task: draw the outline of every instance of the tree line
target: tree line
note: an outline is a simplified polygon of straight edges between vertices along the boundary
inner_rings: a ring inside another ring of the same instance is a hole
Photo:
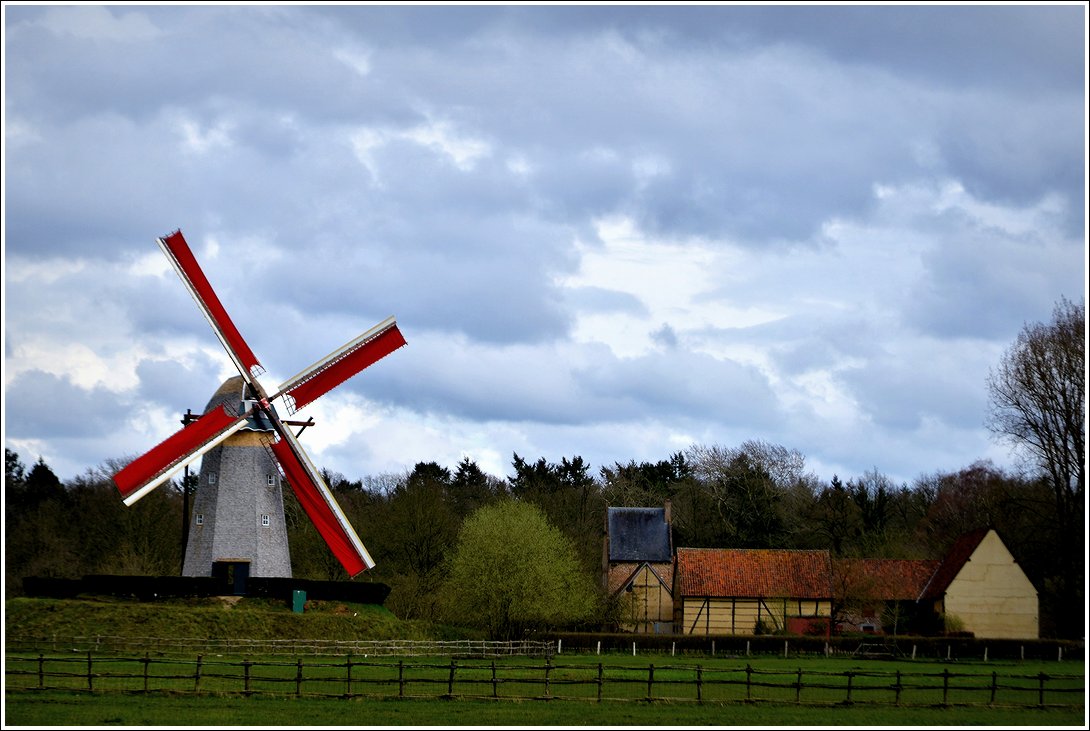
[[[512,454],[511,472],[502,478],[486,473],[469,457],[450,467],[431,461],[418,462],[412,470],[353,479],[323,470],[323,477],[378,564],[360,579],[386,582],[392,589],[387,605],[400,618],[458,622],[484,601],[464,585],[476,576],[486,590],[509,589],[528,572],[510,557],[513,541],[534,539],[523,552],[554,557],[563,577],[534,575],[537,584],[559,581],[582,621],[607,626],[615,609],[601,587],[606,507],[655,507],[670,501],[675,547],[828,549],[835,557],[940,558],[959,535],[979,527],[995,527],[1039,593],[1042,637],[1082,637],[1084,620],[1084,397],[1082,308],[1062,300],[1051,324],[1028,326],[991,376],[992,428],[1025,454],[1025,468],[1012,472],[981,460],[956,471],[925,473],[911,483],[896,484],[879,470],[824,481],[807,469],[805,456],[799,450],[754,439],[735,445],[695,445],[652,461],[618,462],[595,471],[578,455],[555,462]],[[126,508],[109,479],[125,460],[105,463],[63,483],[41,458],[28,468],[17,454],[5,448],[5,570],[8,597],[20,593],[22,576],[78,577],[89,574],[171,575],[181,573],[184,489],[194,489],[178,480]],[[293,574],[300,578],[342,580],[344,573],[290,492],[283,492]],[[497,562],[506,554],[510,565],[493,576],[470,559],[498,546]],[[512,619],[492,634],[513,635],[533,627]],[[531,507],[532,516],[505,513],[512,504]],[[566,618],[543,611],[542,625]],[[488,525],[515,525],[506,537]],[[1050,393],[1058,403],[1050,405],[1042,392]]]

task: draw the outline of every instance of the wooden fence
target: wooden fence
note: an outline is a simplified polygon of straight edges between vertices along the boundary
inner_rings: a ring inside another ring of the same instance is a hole
[[[368,657],[391,656],[401,657],[448,656],[502,657],[507,656],[548,657],[555,653],[557,643],[550,641],[528,641],[453,640],[449,641],[387,639],[379,640],[267,639],[224,638],[130,637],[98,635],[83,637],[48,637],[10,636],[5,638],[6,651],[34,651],[114,653],[215,653],[239,655],[356,655]]]
[[[256,695],[312,697],[555,699],[704,702],[767,702],[821,705],[844,704],[877,704],[911,706],[1083,707],[1085,686],[1084,675],[991,673],[874,671],[854,669],[843,672],[753,669],[750,665],[727,666],[584,663],[557,663],[547,657],[541,663],[524,660],[474,660],[412,661],[356,657],[280,660],[198,655],[194,660],[150,656],[113,656],[88,653],[59,656],[6,654],[5,692],[47,690],[92,692]]]

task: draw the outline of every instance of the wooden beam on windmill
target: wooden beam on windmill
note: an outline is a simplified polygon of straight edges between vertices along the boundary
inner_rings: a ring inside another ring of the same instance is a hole
[[[231,437],[254,416],[264,417],[275,433],[270,449],[307,515],[350,577],[375,566],[371,557],[289,425],[309,426],[314,422],[289,422],[281,420],[270,402],[281,397],[292,414],[387,355],[407,344],[392,316],[286,381],[271,396],[257,378],[265,370],[233,323],[179,230],[157,241],[199,307],[253,395],[247,410],[235,414],[225,408],[212,409],[116,473],[112,478],[126,505],[132,505],[183,467]]]

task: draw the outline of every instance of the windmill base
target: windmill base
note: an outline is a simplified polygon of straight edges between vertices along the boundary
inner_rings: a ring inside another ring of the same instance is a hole
[[[271,577],[247,577],[243,594],[236,593],[235,576],[230,583],[222,576],[216,577],[88,575],[78,579],[64,579],[48,577],[24,577],[23,586],[26,596],[70,599],[85,595],[104,595],[148,601],[173,598],[222,596],[241,596],[267,598],[292,602],[295,592],[304,590],[308,599],[331,601],[346,601],[364,604],[383,605],[391,590],[389,586],[381,582],[326,581]]]

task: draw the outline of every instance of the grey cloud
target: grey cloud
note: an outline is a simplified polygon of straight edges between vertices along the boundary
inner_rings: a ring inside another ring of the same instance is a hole
[[[908,324],[927,332],[946,338],[973,337],[1012,341],[1023,321],[1038,313],[1043,320],[1061,296],[1082,291],[1085,286],[1085,272],[1071,268],[1070,262],[1077,259],[1082,244],[1075,240],[1063,240],[1053,233],[1037,230],[1017,235],[994,229],[982,229],[958,220],[938,247],[924,256],[926,274],[918,283],[905,311]]]
[[[56,438],[96,437],[112,424],[118,413],[123,412],[126,404],[111,392],[100,388],[87,390],[77,387],[68,380],[40,370],[31,370],[18,375],[5,390],[6,438],[21,440]]]
[[[113,348],[130,337],[156,358],[184,338],[218,347],[206,323],[175,278],[121,277],[132,256],[155,255],[154,237],[181,226],[193,244],[215,236],[221,255],[201,261],[236,323],[267,367],[292,373],[389,314],[397,314],[411,345],[347,384],[348,390],[420,413],[548,425],[554,438],[585,437],[600,423],[668,423],[702,434],[763,428],[773,435],[786,420],[765,378],[753,369],[685,351],[706,342],[758,348],[786,378],[821,368],[836,373],[879,424],[875,442],[905,450],[908,431],[931,418],[960,429],[979,408],[979,392],[953,361],[912,368],[911,339],[994,344],[1084,286],[1084,32],[1082,7],[559,6],[555,7],[111,7],[105,12],[144,16],[134,37],[59,35],[38,21],[65,6],[6,7],[6,253],[42,264],[56,257],[85,259],[85,273],[7,283],[8,354],[31,332]],[[594,246],[596,217],[628,216],[647,237],[745,248],[754,266],[783,266],[760,256],[797,247],[822,255],[823,226],[839,220],[884,231],[904,226],[943,243],[920,259],[921,279],[905,292],[848,291],[874,272],[838,279],[839,293],[791,276],[738,284],[723,302],[789,311],[782,320],[749,329],[688,331],[673,321],[651,335],[668,349],[638,359],[618,359],[601,346],[566,343],[582,313],[648,314],[646,306],[627,293],[558,286],[580,264],[575,241]],[[875,214],[874,185],[930,186],[958,180],[984,205],[1034,206],[1050,194],[1067,202],[1063,225],[1032,238],[978,231],[951,216],[892,224]],[[146,362],[139,366],[140,400],[183,389],[205,400],[216,361]],[[431,123],[482,145],[480,156],[462,166],[436,146],[403,134]],[[81,457],[127,445],[84,435],[64,448]],[[365,166],[351,136],[366,129],[384,136]],[[811,310],[797,290],[844,305]],[[15,382],[42,394],[48,384],[40,373]],[[367,69],[353,69],[340,51],[366,58]],[[849,358],[867,365],[859,371],[837,370]],[[103,396],[71,393],[80,404]]]
[[[678,344],[678,337],[676,331],[668,324],[664,323],[661,327],[651,333],[652,340],[658,344],[667,348],[675,348]]]

